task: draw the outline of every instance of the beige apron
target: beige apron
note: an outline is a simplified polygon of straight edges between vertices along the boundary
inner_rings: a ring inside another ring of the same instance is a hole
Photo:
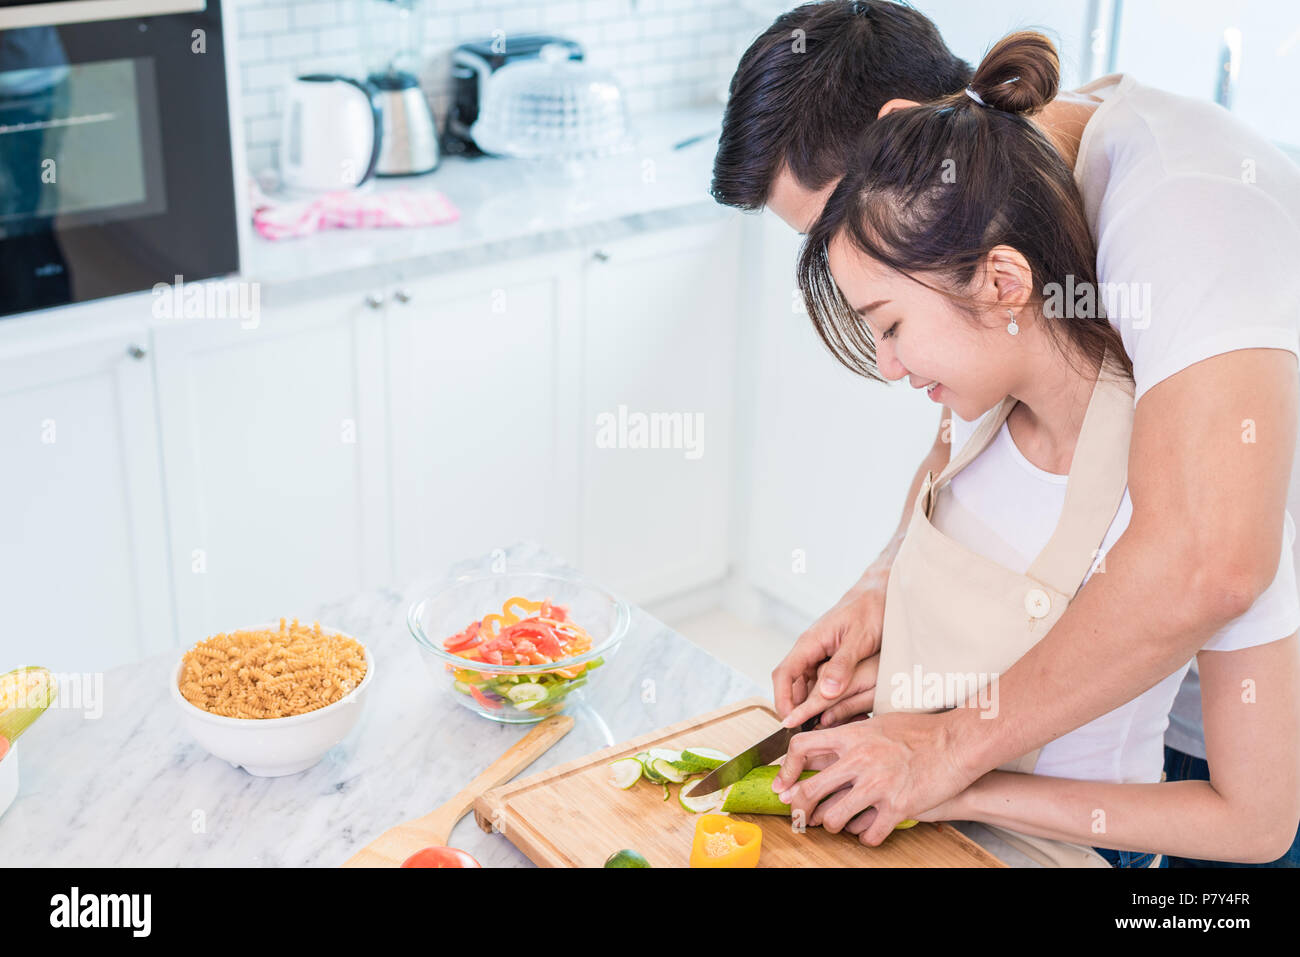
[[[1008,396],[981,424],[937,479],[927,473],[889,577],[874,714],[896,711],[929,712],[947,710],[970,698],[991,714],[996,703],[994,676],[1005,672],[1052,628],[1080,587],[1121,504],[1127,481],[1127,463],[1133,419],[1133,383],[1112,374],[1104,365],[1093,391],[1073,456],[1061,516],[1052,537],[1024,574],[1019,574],[959,544],[936,529],[930,520],[939,490],[982,451],[998,433],[1017,400]],[[1093,847],[1026,835],[995,826],[984,825],[1031,858],[1047,866],[1111,866]],[[1036,765],[1038,750],[1001,766],[1001,770],[1030,773]]]

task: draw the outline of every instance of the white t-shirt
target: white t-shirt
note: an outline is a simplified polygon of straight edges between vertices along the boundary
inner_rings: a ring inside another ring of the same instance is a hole
[[[1005,422],[991,443],[939,492],[931,522],[948,537],[1022,575],[1050,540],[1063,508],[1068,477],[1041,470],[1023,457]],[[1167,716],[1189,665],[1184,666],[1135,699],[1042,747],[1034,773],[1075,779],[1123,782],[1154,782],[1160,780]],[[1265,643],[1287,636],[1300,626],[1300,603],[1292,557],[1295,527],[1287,513],[1278,572],[1274,582],[1243,615],[1228,624],[1205,644],[1206,649],[1228,651]],[[1132,508],[1127,491],[1101,544],[1101,555],[1087,577],[1097,572],[1108,550],[1120,536],[1131,518]],[[954,415],[952,422],[952,455],[956,455],[976,426]]]
[[[1218,105],[1141,85],[1131,75],[1116,74],[1098,79],[1080,89],[1103,100],[1086,125],[1074,171],[1098,251],[1098,277],[1106,290],[1132,283],[1127,310],[1117,296],[1109,301],[1118,308],[1108,317],[1119,330],[1134,367],[1136,400],[1157,383],[1203,359],[1244,348],[1279,348],[1300,353],[1300,169],[1267,140]],[[1174,703],[1166,740],[1170,747],[1205,758],[1198,675],[1193,667]],[[1300,514],[1300,468],[1294,468],[1288,504],[1291,514]]]
[[[1157,383],[1203,359],[1243,348],[1277,348],[1300,352],[1300,169],[1272,144],[1218,105],[1140,85],[1131,75],[1113,74],[1080,88],[1102,100],[1085,127],[1074,172],[1098,251],[1098,277],[1103,285],[1139,284],[1139,303],[1149,294],[1149,309],[1130,308],[1108,318],[1121,334],[1134,368],[1136,400]]]

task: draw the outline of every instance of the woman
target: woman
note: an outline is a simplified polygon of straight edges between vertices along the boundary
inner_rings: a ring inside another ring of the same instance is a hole
[[[1070,169],[1027,118],[1056,94],[1060,67],[1050,42],[1036,33],[1007,36],[988,53],[966,92],[893,114],[872,125],[861,143],[859,161],[834,191],[803,249],[798,273],[808,312],[824,342],[844,365],[871,378],[908,380],[968,422],[981,420],[941,474],[923,486],[887,586],[875,712],[975,707],[996,721],[996,677],[1043,637],[1090,574],[1140,573],[1105,565],[1105,551],[1127,526],[1131,512],[1126,473],[1133,412],[1131,368],[1117,330],[1077,292],[1092,289],[1094,305],[1106,299],[1095,278],[1096,253]],[[1289,556],[1294,530],[1288,521],[1283,563],[1272,585],[1246,612],[1213,637],[1198,656],[1211,781],[1160,784],[1166,717],[1190,661],[1138,698],[987,776],[922,819],[981,820],[1042,864],[1149,866],[1163,854],[1231,861],[1272,861],[1289,846],[1300,814],[1300,606]],[[841,787],[819,806],[810,823],[817,824],[851,793],[853,769],[838,761],[818,789]]]

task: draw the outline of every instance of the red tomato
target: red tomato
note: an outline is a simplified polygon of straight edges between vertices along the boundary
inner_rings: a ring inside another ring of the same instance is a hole
[[[456,848],[437,846],[432,846],[424,848],[412,855],[401,864],[401,868],[481,868],[480,864],[469,854]]]
[[[492,709],[501,709],[501,704],[492,700],[481,693],[477,687],[470,685],[471,695],[481,704],[485,707]]]

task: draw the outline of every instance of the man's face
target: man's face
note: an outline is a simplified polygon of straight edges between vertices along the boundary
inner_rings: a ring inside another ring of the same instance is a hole
[[[774,180],[765,206],[800,234],[807,233],[820,215],[827,200],[838,184],[841,177],[836,177],[820,190],[810,190],[800,185],[786,165],[783,163]],[[884,103],[878,111],[877,119],[895,111],[919,105],[916,101],[896,98]]]
[[[775,178],[765,206],[800,234],[808,232],[820,215],[827,200],[839,181],[838,176],[820,190],[814,191],[801,186],[787,167],[783,166]]]

